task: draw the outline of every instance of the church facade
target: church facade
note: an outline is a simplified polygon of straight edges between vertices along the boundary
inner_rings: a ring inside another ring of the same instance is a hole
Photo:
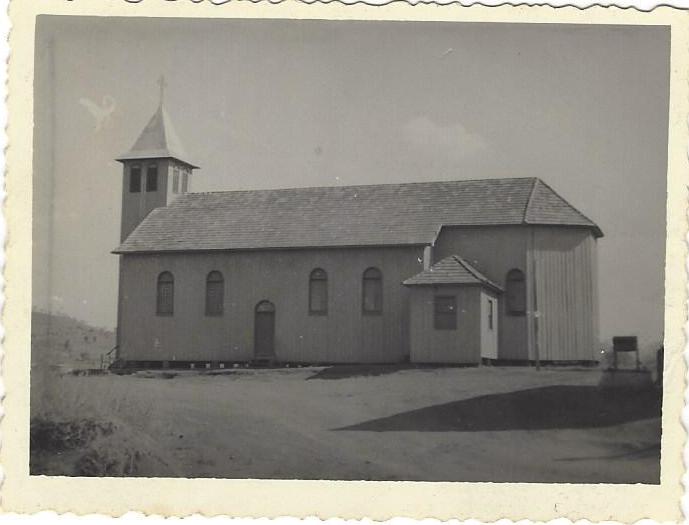
[[[263,361],[293,363],[437,363],[476,364],[484,360],[520,362],[577,362],[597,360],[598,332],[597,320],[596,243],[602,231],[539,178],[520,178],[199,193],[191,192],[196,166],[190,162],[162,103],[130,151],[117,159],[123,164],[121,244],[112,252],[120,256],[117,341],[118,362],[125,366],[218,366],[236,362]]]

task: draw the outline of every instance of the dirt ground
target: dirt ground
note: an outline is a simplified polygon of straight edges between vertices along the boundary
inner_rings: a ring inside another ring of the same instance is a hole
[[[224,371],[213,375],[188,372],[142,372],[131,375],[61,376],[40,395],[69,404],[60,411],[60,418],[88,414],[115,421],[117,428],[100,447],[117,447],[121,441],[136,449],[136,475],[201,477],[526,482],[659,483],[660,399],[657,391],[604,393],[596,387],[601,373],[596,369],[543,369],[508,367],[398,369],[363,369],[354,367],[339,369],[314,368]],[[32,450],[32,474],[72,474],[77,451],[57,452],[38,447]],[[45,406],[31,409],[51,414],[56,411]]]

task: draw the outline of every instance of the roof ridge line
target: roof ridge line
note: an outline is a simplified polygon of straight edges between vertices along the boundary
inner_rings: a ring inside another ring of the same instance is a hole
[[[548,184],[544,181],[539,181],[554,194],[563,201],[571,208],[583,218],[593,224],[597,227],[596,223],[583,213],[576,207],[572,205],[569,201],[562,196],[554,189]]]
[[[453,257],[468,271],[477,279],[481,282],[490,286],[500,289],[499,285],[491,280],[480,272],[479,270],[475,268],[467,261],[459,255],[455,254],[451,257]]]
[[[168,142],[167,130],[166,128],[168,123],[166,121],[166,112],[164,108],[162,99],[161,99],[158,110],[160,113],[160,117],[162,121],[161,126],[163,138],[163,143],[168,151],[170,150]]]
[[[445,180],[414,181],[404,182],[392,182],[369,184],[335,185],[329,186],[325,185],[315,186],[294,186],[282,188],[237,189],[231,190],[220,190],[200,192],[192,192],[196,194],[221,194],[245,192],[285,191],[294,190],[321,189],[346,188],[365,188],[389,186],[407,186],[427,184],[454,183],[477,182],[502,181],[509,181],[535,179],[534,177],[497,177],[495,178],[455,179]]]
[[[538,177],[533,177],[533,182],[531,190],[524,209],[523,220],[523,224],[528,224],[527,217],[535,192],[538,182],[541,182]]]
[[[484,276],[467,261],[464,258],[457,254],[451,256],[459,263],[476,278],[481,281],[485,281],[487,278]]]

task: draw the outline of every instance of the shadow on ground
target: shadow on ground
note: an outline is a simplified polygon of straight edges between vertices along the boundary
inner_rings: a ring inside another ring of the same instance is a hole
[[[430,371],[438,369],[473,367],[477,365],[431,365],[403,364],[387,365],[383,364],[381,365],[338,365],[325,368],[308,377],[307,380],[318,379],[330,380],[331,379],[344,379],[358,377],[372,377],[392,374],[400,371],[411,370],[426,370]]]
[[[593,428],[611,426],[640,420],[661,417],[661,392],[654,389],[640,391],[620,390],[603,390],[593,386],[549,386],[500,394],[481,396],[427,407],[336,429],[343,430],[384,432],[389,431],[427,431],[431,432],[454,431],[495,431]]]

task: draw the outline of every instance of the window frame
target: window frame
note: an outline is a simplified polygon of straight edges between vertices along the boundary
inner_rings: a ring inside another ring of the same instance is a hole
[[[505,294],[505,310],[508,315],[513,316],[525,316],[527,312],[527,290],[525,274],[520,268],[511,268],[506,275]],[[518,288],[514,289],[516,285]]]
[[[369,267],[362,273],[362,291],[361,295],[362,301],[361,306],[363,315],[382,315],[384,302],[383,291],[383,273],[378,267]],[[371,309],[367,308],[367,292],[371,289],[368,287],[376,285],[379,291],[378,295],[380,299],[377,308]],[[377,275],[372,276],[373,272]],[[370,286],[366,286],[368,282]]]
[[[129,173],[129,193],[141,193],[142,187],[142,169],[140,164],[135,164],[130,166]],[[136,177],[134,176],[136,171]]]
[[[158,164],[149,164],[146,168],[146,175],[145,179],[146,183],[146,187],[145,189],[146,193],[158,191]],[[153,184],[149,184],[153,181]]]
[[[312,270],[309,276],[308,299],[308,311],[309,315],[318,316],[328,316],[329,299],[328,290],[328,275],[326,271],[320,267]],[[323,307],[319,309],[314,307],[314,287],[315,283],[321,283],[323,292],[322,301]]]
[[[434,294],[433,307],[433,322],[434,330],[439,330],[456,331],[458,326],[457,295],[448,295]],[[442,300],[448,300],[449,309],[447,311],[439,309]],[[448,323],[440,322],[441,319],[452,321]]]
[[[188,192],[189,174],[188,170],[183,168],[182,172],[182,176],[180,193],[185,194]]]
[[[222,272],[216,270],[212,270],[206,275],[205,298],[205,316],[212,317],[221,317],[224,315],[225,281]],[[215,303],[212,302],[210,293],[211,289],[211,285],[218,285],[219,293]]]
[[[156,315],[159,316],[169,317],[174,315],[174,275],[169,271],[164,271],[158,274],[156,292]],[[165,301],[164,286],[169,286],[169,308]]]
[[[494,329],[494,301],[491,297],[487,299],[488,303],[488,329],[491,331],[495,330]]]
[[[172,192],[173,194],[177,194],[179,193],[180,181],[180,171],[179,169],[176,165],[173,169],[173,177]]]

